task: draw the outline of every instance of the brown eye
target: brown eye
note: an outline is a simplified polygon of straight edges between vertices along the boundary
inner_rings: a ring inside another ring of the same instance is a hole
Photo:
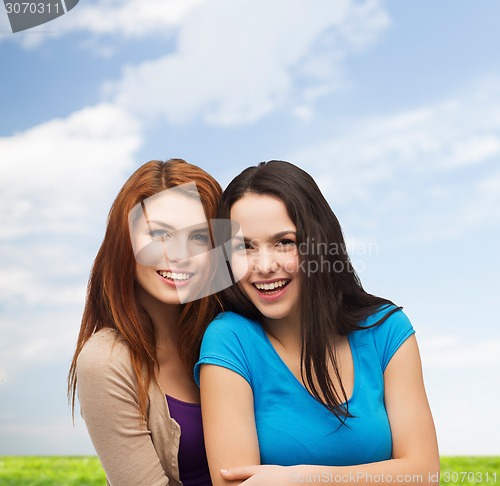
[[[277,245],[282,246],[290,246],[295,245],[295,241],[294,241],[290,239],[280,239],[282,240],[278,240]]]

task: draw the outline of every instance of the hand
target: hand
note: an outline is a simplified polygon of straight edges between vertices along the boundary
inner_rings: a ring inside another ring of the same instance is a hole
[[[257,465],[253,466],[236,467],[226,470],[220,470],[221,475],[225,480],[232,481],[242,481],[241,486],[289,486],[293,467],[289,467],[270,465]]]

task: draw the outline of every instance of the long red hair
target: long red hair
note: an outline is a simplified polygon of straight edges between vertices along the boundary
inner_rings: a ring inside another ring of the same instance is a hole
[[[153,160],[143,165],[125,182],[110,210],[105,235],[93,265],[88,283],[86,301],[78,338],[68,377],[68,397],[74,414],[77,381],[76,370],[77,359],[86,341],[96,332],[103,328],[112,328],[117,330],[129,348],[133,370],[137,380],[140,410],[145,417],[147,401],[147,393],[151,380],[155,380],[156,352],[156,340],[153,322],[143,307],[138,303],[135,292],[135,260],[130,239],[128,217],[130,210],[143,200],[161,191],[190,182],[195,182],[207,219],[215,218],[217,207],[222,191],[216,180],[200,168],[180,159],[171,159],[165,162]],[[184,304],[180,319],[179,352],[187,368],[192,368],[198,359],[200,342],[205,328],[222,308],[216,294]]]

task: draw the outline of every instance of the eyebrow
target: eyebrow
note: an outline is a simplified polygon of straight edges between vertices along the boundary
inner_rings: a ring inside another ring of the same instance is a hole
[[[286,231],[279,232],[272,236],[273,239],[278,239],[284,236],[290,234],[294,234],[292,235],[296,236],[296,232],[291,230],[284,230]]]
[[[290,234],[296,236],[296,232],[291,230],[284,230],[286,231],[282,231],[270,236],[269,240],[279,239],[286,235]],[[233,239],[241,241],[245,241],[245,242],[255,240],[252,238],[242,237],[237,235],[233,237]]]
[[[150,223],[154,223],[164,228],[171,230],[175,230],[175,227],[172,226],[164,222],[156,220],[152,220],[148,222]]]
[[[193,232],[208,232],[208,227],[206,223],[199,223],[199,224],[181,228],[178,230],[184,230],[188,228]],[[153,220],[149,223],[154,223],[164,228],[168,229],[172,231],[177,231],[177,228],[176,228],[172,226],[167,223],[157,220]]]

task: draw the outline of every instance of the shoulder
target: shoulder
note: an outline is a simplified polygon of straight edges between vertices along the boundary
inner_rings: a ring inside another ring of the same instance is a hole
[[[76,367],[78,395],[83,414],[84,409],[88,412],[89,408],[104,403],[110,403],[116,400],[128,400],[137,401],[137,382],[131,360],[129,349],[119,332],[113,329],[107,328],[98,331],[87,340],[78,357]]]
[[[255,336],[263,332],[259,323],[234,312],[222,312],[210,323],[205,332],[204,340],[214,337],[220,338],[225,337],[232,338]]]
[[[77,359],[77,373],[79,374],[96,370],[104,370],[112,367],[129,368],[131,361],[128,346],[122,338],[117,330],[109,328],[103,328],[91,336],[84,345]]]
[[[199,384],[199,372],[202,364],[212,364],[228,368],[239,374],[251,384],[252,367],[253,359],[259,344],[259,340],[263,339],[264,333],[259,323],[232,312],[225,312],[218,315],[209,325],[204,335],[201,346],[199,359],[194,370],[195,381]]]
[[[411,323],[409,319],[402,309],[403,308],[390,304],[381,306],[376,312],[375,312],[370,315],[360,323],[360,327],[370,329],[375,333],[386,332],[390,329],[412,327]]]
[[[402,309],[393,305],[386,305],[381,307],[374,313],[367,317],[360,325],[362,329],[360,333],[367,333],[371,338],[379,356],[380,362],[384,371],[390,360],[402,344],[410,336],[415,332],[413,327],[409,319]]]

